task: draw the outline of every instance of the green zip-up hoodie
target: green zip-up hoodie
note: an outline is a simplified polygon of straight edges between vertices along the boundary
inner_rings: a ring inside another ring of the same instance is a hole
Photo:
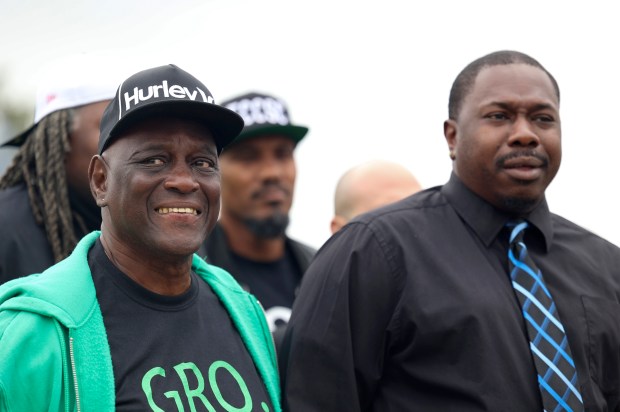
[[[101,233],[93,232],[82,239],[70,256],[42,273],[11,281],[0,287],[0,411],[115,411],[115,392],[110,349],[87,258],[87,253]],[[253,360],[266,388],[276,412],[280,411],[280,394],[275,353],[271,336],[261,306],[253,296],[243,291],[226,271],[206,263],[194,254],[192,269],[209,284],[228,312]]]

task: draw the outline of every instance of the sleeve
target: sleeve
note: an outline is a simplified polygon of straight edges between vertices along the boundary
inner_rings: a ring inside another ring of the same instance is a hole
[[[350,412],[364,411],[370,408],[381,377],[385,354],[388,350],[389,326],[393,319],[399,296],[399,288],[396,270],[390,264],[390,254],[383,243],[365,223],[354,223],[343,229],[330,239],[318,253],[305,274],[299,294],[295,302],[280,356],[280,360],[285,410],[293,411]]]
[[[0,411],[50,410],[63,410],[63,372],[66,367],[63,356],[63,351],[59,343],[57,327],[52,319],[24,312],[6,310],[0,312]]]

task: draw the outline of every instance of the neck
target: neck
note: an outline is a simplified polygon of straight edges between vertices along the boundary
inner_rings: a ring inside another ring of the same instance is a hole
[[[145,257],[138,252],[126,246],[113,236],[109,234],[103,229],[101,240],[106,255],[115,266],[134,281],[150,291],[161,295],[172,296],[179,295],[185,292],[191,286],[191,274],[192,257],[174,257],[166,259],[151,256]]]
[[[285,252],[285,240],[284,236],[280,236],[273,238],[261,238],[252,233],[243,222],[232,219],[228,219],[222,216],[219,223],[226,235],[229,247],[238,255],[250,260],[265,262],[269,262],[277,260],[283,257]]]
[[[94,230],[99,230],[102,222],[101,210],[94,200],[91,196],[88,200],[83,198],[78,191],[74,190],[69,185],[68,190],[69,201],[72,210],[82,217],[85,228],[79,228],[80,232],[85,231],[78,236],[80,237]]]

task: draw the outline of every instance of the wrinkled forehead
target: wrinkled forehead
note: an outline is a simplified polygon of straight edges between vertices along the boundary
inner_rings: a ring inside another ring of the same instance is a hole
[[[488,66],[480,70],[469,92],[465,98],[463,104],[509,100],[530,100],[538,104],[551,106],[559,109],[559,100],[552,81],[545,71],[535,66],[518,64]]]
[[[236,142],[227,147],[222,153],[222,157],[228,153],[251,150],[262,151],[284,149],[288,149],[293,150],[296,146],[295,142],[287,136],[279,134],[265,134],[249,137],[248,137],[238,142]]]
[[[174,117],[154,118],[145,119],[125,130],[106,148],[103,154],[108,158],[113,155],[125,158],[133,153],[140,152],[165,151],[169,153],[184,152],[204,152],[217,156],[217,147],[214,137],[207,125],[194,120],[175,116]]]

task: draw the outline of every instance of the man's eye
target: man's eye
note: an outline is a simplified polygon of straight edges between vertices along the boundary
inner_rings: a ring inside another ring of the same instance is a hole
[[[546,122],[546,123],[550,122],[554,122],[554,118],[552,116],[548,115],[539,115],[535,117],[535,120],[541,122]]]
[[[251,152],[239,152],[234,155],[234,159],[241,162],[254,162],[258,160],[259,158],[258,154]]]
[[[162,165],[164,164],[164,160],[160,158],[148,158],[143,161],[144,164],[149,165],[157,166]]]
[[[214,168],[214,163],[211,161],[203,159],[199,160],[196,160],[194,164],[198,167],[202,169]]]
[[[285,149],[278,150],[276,153],[276,157],[279,159],[286,159],[293,158],[293,148],[283,148]]]
[[[504,120],[508,118],[508,116],[504,113],[492,113],[486,116],[489,118],[495,120]]]

